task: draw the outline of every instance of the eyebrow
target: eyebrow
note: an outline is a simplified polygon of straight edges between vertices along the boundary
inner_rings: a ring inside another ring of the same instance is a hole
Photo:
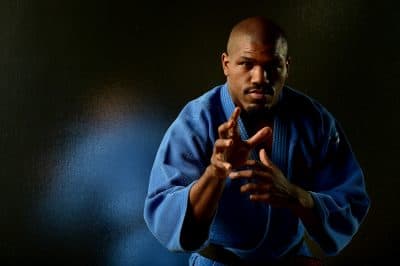
[[[255,61],[255,59],[253,58],[248,57],[244,56],[240,56],[239,58],[240,60]]]
[[[267,62],[276,63],[280,63],[280,59],[282,59],[278,56],[280,55],[275,55]],[[238,60],[251,61],[253,62],[258,60],[255,59],[250,57],[244,56],[240,56]]]

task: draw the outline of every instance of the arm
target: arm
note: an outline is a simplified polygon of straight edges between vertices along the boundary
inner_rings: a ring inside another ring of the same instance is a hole
[[[311,237],[315,240],[328,255],[334,255],[341,251],[351,240],[358,230],[368,211],[370,205],[370,201],[366,189],[363,173],[340,126],[333,119],[329,132],[329,136],[322,149],[321,159],[315,169],[315,178],[314,189],[310,191],[315,203],[315,210],[318,215],[318,223],[313,226],[305,226]]]
[[[211,224],[224,188],[226,178],[233,168],[243,165],[247,160],[252,149],[257,145],[265,140],[267,136],[271,134],[271,129],[266,127],[261,129],[254,135],[249,140],[243,141],[240,136],[237,127],[237,123],[240,113],[240,108],[236,108],[228,121],[219,126],[218,130],[219,138],[215,143],[213,153],[211,157],[210,164],[200,178],[192,187],[189,194],[189,211],[186,217],[181,240],[183,245],[192,249],[198,247],[205,241],[208,236],[208,230]]]
[[[311,193],[296,185],[288,181],[282,172],[269,158],[264,149],[261,149],[259,153],[260,162],[250,160],[245,163],[248,169],[230,173],[230,179],[244,178],[250,181],[241,187],[241,193],[249,193],[250,200],[268,203],[273,207],[288,208],[292,210],[304,223],[312,225],[317,222],[317,215],[315,211],[315,203]]]
[[[369,205],[369,200],[365,188],[364,179],[360,168],[356,161],[348,143],[341,132],[336,130],[336,126],[331,126],[327,140],[321,149],[320,162],[314,165],[313,179],[315,180],[308,191],[294,184],[290,183],[277,166],[272,163],[265,152],[261,149],[260,154],[261,162],[251,161],[247,162],[251,169],[231,173],[230,178],[246,178],[250,180],[257,180],[257,182],[250,182],[241,187],[241,191],[250,194],[250,199],[267,203],[274,207],[283,207],[291,209],[295,215],[299,217],[310,235],[328,255],[335,255],[348,244],[358,229],[367,212]]]
[[[205,144],[193,142],[192,138],[187,138],[187,132],[178,132],[168,135],[163,141],[162,146],[167,146],[159,150],[153,168],[149,186],[149,193],[146,199],[145,208],[145,219],[150,229],[163,245],[172,250],[193,250],[198,249],[204,244],[208,237],[208,230],[213,218],[224,188],[225,180],[232,168],[237,166],[246,161],[251,149],[265,138],[270,133],[270,129],[264,128],[257,132],[253,137],[246,141],[241,141],[236,125],[241,110],[237,107],[229,120],[218,128],[219,138],[215,141],[209,165],[203,168],[199,166],[201,155],[198,148]],[[184,156],[185,152],[191,156]],[[176,150],[182,151],[176,154]],[[193,178],[187,178],[188,174]]]

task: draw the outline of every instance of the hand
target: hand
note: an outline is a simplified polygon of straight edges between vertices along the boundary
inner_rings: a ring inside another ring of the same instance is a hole
[[[251,150],[257,145],[266,141],[271,134],[271,129],[267,127],[261,129],[247,141],[243,141],[240,136],[237,125],[241,109],[236,107],[229,120],[218,127],[219,137],[214,144],[213,151],[209,165],[203,174],[193,186],[190,190],[189,200],[194,220],[200,223],[210,225],[216,210],[225,185],[226,178],[233,169],[246,163],[248,159]]]
[[[218,127],[219,138],[216,142],[214,148],[214,152],[210,162],[213,164],[217,164],[221,165],[221,162],[225,162],[226,169],[230,168],[229,170],[237,168],[245,164],[249,156],[252,149],[262,142],[266,142],[268,137],[271,137],[272,130],[268,127],[264,127],[254,134],[252,137],[245,141],[242,140],[237,126],[240,113],[240,108],[236,107],[229,120]]]
[[[298,204],[298,187],[290,183],[279,168],[269,159],[264,149],[260,149],[259,155],[261,162],[252,160],[248,160],[245,165],[249,167],[250,169],[243,170],[230,173],[230,179],[236,179],[241,178],[248,179],[249,183],[242,185],[240,189],[242,193],[250,193],[250,200],[264,202],[269,204],[274,207],[296,207]]]

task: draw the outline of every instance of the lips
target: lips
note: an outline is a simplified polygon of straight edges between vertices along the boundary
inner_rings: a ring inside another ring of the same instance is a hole
[[[250,93],[257,93],[264,94],[264,90],[260,89],[251,89],[247,92]]]
[[[260,95],[258,94],[267,95],[273,96],[275,91],[273,87],[271,86],[265,86],[261,87],[253,87],[246,89],[245,93],[248,94],[255,94]]]
[[[266,94],[265,94],[263,90],[250,90],[248,93],[248,95],[254,99],[263,99],[268,95]]]
[[[256,100],[264,100],[268,101],[274,94],[274,90],[273,87],[269,86],[264,86],[266,87],[258,88],[250,88],[245,91],[245,93],[253,99]]]

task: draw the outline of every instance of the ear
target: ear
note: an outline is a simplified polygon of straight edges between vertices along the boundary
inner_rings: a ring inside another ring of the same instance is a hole
[[[291,62],[291,57],[289,56],[287,56],[286,63],[286,79],[287,77],[288,79],[290,66]]]
[[[229,75],[229,57],[227,53],[225,51],[223,54],[222,52],[221,58],[221,62],[223,69],[224,75],[227,76]]]

